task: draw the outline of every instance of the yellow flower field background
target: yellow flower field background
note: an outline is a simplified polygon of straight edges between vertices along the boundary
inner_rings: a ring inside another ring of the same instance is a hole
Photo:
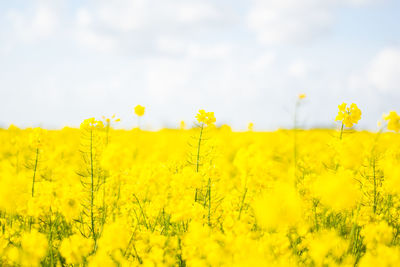
[[[136,129],[128,130],[113,129],[118,122],[117,117],[85,120],[79,129],[66,127],[61,130],[22,129],[12,126],[0,131],[0,262],[2,266],[347,266],[396,266],[400,260],[400,137],[400,117],[393,111],[384,116],[379,132],[360,131],[355,128],[362,115],[356,104],[341,104],[336,118],[339,129],[300,129],[295,121],[293,129],[270,132],[254,132],[252,123],[246,132],[235,132],[227,125],[216,127],[214,113],[201,110],[195,117],[197,125],[185,130],[185,123],[181,122],[181,129],[164,129],[154,132]],[[145,119],[145,107],[137,106],[134,110],[139,119]],[[301,95],[298,100],[298,106],[305,96]]]

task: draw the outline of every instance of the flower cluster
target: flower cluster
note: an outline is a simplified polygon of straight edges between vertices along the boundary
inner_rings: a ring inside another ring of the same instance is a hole
[[[90,119],[86,119],[81,123],[80,127],[81,129],[85,129],[104,128],[104,124],[101,120],[97,120],[94,118],[88,118]]]
[[[196,116],[196,118],[199,123],[203,123],[207,125],[213,125],[216,121],[216,119],[214,115],[214,112],[205,112],[205,110],[199,110],[199,112]]]
[[[353,125],[358,123],[358,122],[361,118],[361,111],[357,106],[357,105],[353,103],[349,106],[345,103],[342,103],[342,104],[338,106],[339,110],[338,115],[337,115],[335,120],[337,121],[341,121],[345,127],[352,127]]]
[[[385,115],[383,116],[384,120],[388,121],[388,123],[387,128],[390,130],[394,130],[392,131],[399,132],[400,130],[400,116],[394,111],[389,111],[391,112],[387,115]]]

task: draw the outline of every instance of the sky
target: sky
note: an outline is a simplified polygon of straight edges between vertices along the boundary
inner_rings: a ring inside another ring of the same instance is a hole
[[[400,1],[395,0],[136,0],[51,0],[0,1],[0,127],[7,127],[12,124],[22,127],[60,128],[64,126],[78,126],[86,118],[116,115],[122,119],[118,127],[131,128],[138,124],[132,109],[139,103],[147,108],[141,123],[142,127],[155,130],[164,127],[178,127],[181,120],[191,125],[198,110],[214,111],[218,124],[229,124],[234,130],[245,130],[249,122],[254,122],[254,130],[272,130],[282,127],[292,127],[296,100],[300,93],[307,94],[298,111],[300,127],[338,127],[334,120],[337,113],[337,106],[343,102],[357,104],[362,111],[362,118],[357,128],[375,130],[382,114],[394,110],[400,111]]]

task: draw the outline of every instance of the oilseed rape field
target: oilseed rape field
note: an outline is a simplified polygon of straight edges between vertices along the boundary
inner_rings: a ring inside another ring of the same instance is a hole
[[[115,129],[116,117],[84,120],[79,128],[64,128],[60,130],[48,130],[37,128],[20,129],[14,125],[0,131],[0,266],[397,266],[400,261],[400,117],[394,110],[384,116],[378,132],[360,131],[356,127],[363,114],[356,104],[338,106],[338,114],[332,114],[332,121],[336,119],[338,128],[304,130],[296,126],[292,129],[269,132],[255,132],[251,123],[247,132],[236,132],[226,125],[217,128],[214,113],[201,110],[194,117],[196,125],[190,128],[181,123],[181,129],[164,129],[157,131]],[[137,106],[134,111],[139,118],[145,115],[145,107]],[[306,96],[300,94],[298,104]]]

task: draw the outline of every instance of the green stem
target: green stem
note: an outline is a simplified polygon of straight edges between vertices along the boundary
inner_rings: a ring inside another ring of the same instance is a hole
[[[52,216],[52,212],[50,208],[50,212],[49,227],[50,228],[49,231],[50,232],[49,234],[50,256],[50,266],[55,266],[54,264],[54,260],[53,243],[53,235],[52,230],[53,232],[52,225],[53,227]]]
[[[138,198],[135,193],[134,195],[133,193],[133,195],[135,198],[139,206],[142,216],[144,220],[145,226],[148,230],[149,228],[149,224],[147,222],[147,218],[142,207]]]
[[[132,234],[129,241],[128,245],[125,250],[123,254],[124,257],[129,256],[128,252],[132,244],[133,251],[134,249],[136,259],[137,259],[140,264],[143,264],[143,262],[141,258],[138,254],[136,247],[133,241],[134,239],[134,233],[132,233]]]
[[[376,162],[374,157],[372,164],[373,170],[374,189],[374,195],[373,210],[374,214],[376,213],[377,203],[377,189],[376,172]]]
[[[108,146],[109,140],[109,134],[110,126],[110,122],[108,122],[106,128],[106,146]]]
[[[211,226],[211,178],[209,178],[208,181],[208,225]]]
[[[341,125],[340,139],[341,141],[342,139],[344,127],[343,121]]]
[[[242,211],[244,206],[245,196],[246,198],[247,190],[248,190],[246,186],[244,193],[242,197],[241,204],[239,211],[238,220],[240,220]]]
[[[107,215],[106,200],[105,201],[106,194],[105,181],[106,183],[106,178],[104,175],[103,182],[103,200],[102,207],[103,205],[102,210],[102,227],[101,232],[105,224]]]
[[[356,255],[357,257],[358,251],[358,245],[359,237],[358,239],[359,233],[359,232],[357,229],[357,224],[359,213],[361,206],[359,203],[358,205],[355,217],[350,234],[350,235],[352,239],[352,244],[351,242],[352,248],[352,253]]]
[[[297,170],[297,114],[298,108],[300,103],[298,99],[296,102],[294,116],[294,147],[293,151],[294,155],[293,154],[294,160],[293,158],[294,170],[294,178],[296,178]]]
[[[90,205],[91,221],[91,228],[92,236],[96,244],[96,237],[94,221],[94,177],[93,150],[93,130],[91,127],[90,134],[90,155],[91,175],[91,201]]]
[[[32,198],[34,195],[34,188],[36,176],[36,174],[38,163],[39,152],[39,148],[37,146],[36,151],[36,156],[34,170],[33,178],[32,183]]]
[[[105,224],[107,214],[105,196],[106,198],[106,177],[107,176],[103,175],[103,185],[102,183],[103,191],[103,195],[102,212],[102,226],[101,233],[103,230],[103,228]],[[110,126],[110,122],[107,122],[106,129],[106,146],[108,146],[109,140],[109,134]]]
[[[202,122],[201,127],[198,143],[197,155],[196,168],[196,172],[199,172],[200,158],[200,152],[202,136],[204,127],[204,122],[203,124]]]
[[[314,213],[315,227],[318,232],[319,227],[318,222],[318,218],[317,211],[318,201],[314,199],[313,204],[313,211]]]

